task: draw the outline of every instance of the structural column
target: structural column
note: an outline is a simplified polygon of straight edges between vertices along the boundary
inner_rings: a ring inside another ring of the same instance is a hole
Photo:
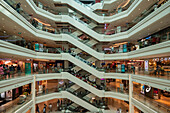
[[[132,103],[132,98],[133,88],[132,75],[129,75],[129,113],[134,113],[134,105]]]
[[[36,79],[36,75],[33,75],[33,80],[31,88],[32,94],[33,106],[31,110],[31,113],[35,113],[35,109],[36,111],[35,107],[36,103],[35,100],[36,94],[35,96],[36,92],[35,89],[36,85],[35,87]]]

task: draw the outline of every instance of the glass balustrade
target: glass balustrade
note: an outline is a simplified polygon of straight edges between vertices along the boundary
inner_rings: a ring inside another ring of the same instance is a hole
[[[33,26],[37,28],[37,29],[41,29],[37,27],[36,22],[33,22],[33,21],[30,17],[26,18],[29,14],[28,14],[22,10],[23,11],[19,11],[20,14],[24,16],[23,17],[27,19],[27,21],[28,19],[30,23],[31,22]],[[90,64],[89,62],[81,58],[76,56],[77,58],[84,62],[92,67],[93,67],[98,70],[100,71],[104,71],[107,72],[109,71],[102,68],[100,68]],[[51,27],[46,26],[42,28],[44,31],[56,34],[58,33],[62,33],[61,32],[57,32],[57,30],[56,29],[50,30],[46,29]],[[78,37],[72,34],[68,33],[66,34],[69,34],[76,39],[80,39]],[[169,76],[161,77],[160,76],[157,78],[162,78],[169,79]],[[9,5],[12,6],[12,4]],[[169,74],[168,72],[167,76]]]
[[[29,95],[24,98],[23,95],[21,98],[21,96],[16,99],[9,102],[8,103],[1,106],[0,107],[0,112],[3,113],[13,113],[20,108],[26,104],[30,101],[32,100],[32,95],[31,94]]]
[[[77,96],[76,90],[75,90],[72,88],[68,88],[67,91],[79,98],[94,106],[98,108],[108,109],[107,104],[106,106],[104,102],[103,102],[99,104],[96,102],[98,101],[96,101],[91,98],[87,96]],[[89,93],[88,91],[86,95],[90,94]],[[103,104],[103,105],[100,104],[104,103]]]
[[[155,7],[155,6],[157,3],[153,5],[142,13],[141,15],[135,18],[136,19],[131,22],[133,23],[129,23],[131,24],[129,28],[129,25],[126,27],[122,27],[121,30],[116,28],[116,29],[107,30],[103,32],[98,32],[106,35],[111,35],[116,33],[123,32],[128,30],[138,23],[150,14],[156,10]],[[84,22],[77,17],[70,13],[66,14],[68,15],[76,20],[77,20],[90,28],[94,28],[93,27]],[[28,20],[29,18],[30,20],[29,14],[28,14],[22,10],[22,8],[18,11],[17,9],[18,14],[19,13]],[[6,1],[10,6],[16,10],[15,6],[16,8],[15,4],[10,4],[10,3]],[[52,33],[56,33],[55,30],[55,29],[50,32]],[[50,9],[47,11],[51,11],[53,9]],[[58,14],[63,14],[61,13],[60,13]],[[53,12],[55,12],[54,10]]]
[[[10,73],[8,73],[4,75],[5,74],[0,74],[0,81],[13,79],[16,78],[21,78],[26,76],[30,76],[34,74],[40,74],[55,73],[60,73],[60,70],[58,69],[51,70],[47,69],[43,69],[35,70],[33,72],[33,68],[30,74],[25,72],[25,70],[18,70],[14,69],[14,71],[10,71],[10,69],[8,69],[8,72]]]
[[[72,56],[81,61],[85,63],[91,67],[99,71],[107,73],[125,73],[138,75],[147,76],[155,77],[161,79],[170,79],[169,72],[170,71],[165,71],[164,73],[160,72],[157,74],[153,68],[151,68],[148,70],[142,70],[144,69],[137,70],[129,69],[125,69],[125,72],[122,72],[121,69],[117,68],[116,69],[103,67],[98,67],[94,65],[90,62],[85,59],[80,57],[80,56],[73,52],[69,51],[62,51],[61,49],[57,48],[53,48],[45,47],[43,51],[42,52],[48,53],[52,53],[56,54],[61,53],[68,53]],[[20,76],[25,76],[25,74],[23,73],[18,73],[16,70],[15,72],[10,74],[10,72],[8,76],[9,77],[1,75],[1,80],[9,79],[14,78]],[[19,45],[26,48],[34,50],[33,48],[34,44],[29,43],[31,42],[22,41],[20,42],[24,42],[24,44],[20,43]],[[16,42],[16,38],[10,38],[10,40],[3,40],[6,41],[10,42],[14,44],[18,44],[19,43],[14,43],[15,40]],[[38,72],[35,72],[40,74],[47,73],[47,69],[45,72],[42,70],[38,70]],[[52,69],[54,70],[48,70],[48,73],[53,72],[58,73],[56,72],[61,72],[58,70]],[[33,72],[32,74],[34,74]]]
[[[151,68],[148,70],[142,70],[144,69],[137,70],[129,69],[125,69],[125,72],[122,72],[121,69],[117,68],[116,69],[103,67],[97,67],[90,62],[85,59],[82,58],[75,53],[70,51],[62,51],[61,49],[57,48],[51,48],[45,47],[43,51],[41,52],[50,53],[56,53],[54,54],[61,53],[68,53],[72,56],[85,63],[91,67],[99,71],[107,73],[125,73],[138,75],[147,76],[155,77],[161,79],[170,79],[169,72],[170,71],[166,71],[162,74],[161,72],[157,74],[157,72],[155,75],[155,70],[152,68]],[[14,72],[16,73],[12,74],[8,73],[12,76],[7,75],[10,77],[4,76],[2,74],[1,79],[2,80],[14,78],[20,76],[25,76],[25,74],[23,73]],[[20,46],[30,49],[35,48],[31,46],[34,46],[34,44],[29,44],[30,42],[23,41],[21,42],[25,42],[25,44],[21,44],[20,42]],[[40,74],[44,73],[43,70],[38,70],[38,72],[35,72]],[[17,44],[12,41],[13,39],[13,38],[10,38],[11,43],[15,44]],[[48,70],[48,73],[53,72],[51,71],[53,70]],[[55,70],[52,71],[54,72],[58,72],[60,71]],[[8,41],[9,43],[9,40],[5,40],[3,41]],[[15,38],[14,38],[15,41],[17,39]],[[46,70],[45,74],[47,72]]]
[[[62,30],[58,30],[58,29],[46,26],[38,27],[38,25],[36,24],[39,24],[34,21],[36,20],[32,20],[34,19],[30,17],[29,14],[28,14],[22,10],[21,12],[20,10],[20,14],[24,17],[30,22],[31,22],[32,25],[36,28],[40,30],[41,30],[52,33],[57,34],[62,34],[60,33],[68,34],[74,38],[78,40],[84,44],[85,44],[90,47],[92,48],[92,46],[87,43],[91,40],[83,40],[78,37],[79,36],[74,35],[74,32],[63,32]],[[148,9],[149,12],[146,11],[146,15],[145,14],[145,13],[141,15],[143,15],[147,16],[149,14],[151,14],[149,13],[154,11],[153,7],[154,7],[153,5],[149,11]],[[104,53],[106,51],[97,51],[97,50],[95,51]],[[111,30],[111,32],[113,31],[117,31],[115,30]],[[70,31],[73,29],[71,28],[69,31]],[[73,28],[76,30],[78,29]],[[140,19],[135,19],[138,20]],[[108,32],[110,31],[105,31]],[[10,6],[12,6],[11,4]],[[135,23],[137,23],[136,21]]]
[[[126,26],[121,26],[121,29],[117,29],[117,28],[109,30],[101,31],[103,32],[97,31],[96,31],[97,33],[107,35],[112,35],[117,33],[124,32],[130,29],[146,17],[150,14],[155,11],[157,7],[159,8],[160,6],[158,7],[157,4],[159,3],[156,3],[154,4],[146,10],[143,11],[141,15],[137,17],[133,20],[131,21],[133,22],[128,23],[128,26],[124,27]],[[59,14],[62,15],[68,15],[74,19],[78,21],[91,29],[95,28],[94,27],[85,22],[81,20],[77,17],[76,16],[75,14],[69,13],[68,14],[60,12]],[[130,0],[129,4],[127,6],[129,7],[134,1],[135,0]],[[108,14],[110,15],[112,13],[114,14],[114,13],[116,14],[118,13],[114,12],[115,13],[112,12]],[[77,2],[79,3],[83,4],[81,2]],[[52,9],[47,10],[49,11]],[[118,11],[118,10],[119,9],[115,10]],[[52,11],[55,12],[57,11]],[[76,1],[78,0],[74,0]],[[126,7],[125,9],[127,9]],[[107,13],[106,15],[108,15]]]
[[[145,95],[140,94],[135,92],[133,92],[133,98],[134,98],[142,103],[148,107],[160,113],[166,113],[170,112],[170,111],[169,107],[166,106],[158,102],[157,102],[150,98],[145,96]]]

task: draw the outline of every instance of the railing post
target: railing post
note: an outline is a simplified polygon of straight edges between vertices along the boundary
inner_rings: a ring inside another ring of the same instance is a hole
[[[132,98],[133,88],[132,75],[129,75],[129,113],[134,113],[134,105],[132,103]]]
[[[33,75],[33,80],[31,88],[32,94],[33,106],[31,110],[31,113],[35,113],[35,109],[36,111],[35,106],[36,105],[35,98],[35,93],[36,95],[35,89],[36,85],[35,87],[36,79],[36,75]]]

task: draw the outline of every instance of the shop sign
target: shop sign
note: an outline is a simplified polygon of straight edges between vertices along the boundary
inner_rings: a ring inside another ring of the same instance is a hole
[[[148,60],[145,60],[145,70],[148,70]]]
[[[151,91],[151,86],[148,86],[146,89],[146,91],[147,93]]]

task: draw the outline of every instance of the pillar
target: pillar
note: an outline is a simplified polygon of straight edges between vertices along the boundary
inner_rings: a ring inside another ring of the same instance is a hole
[[[102,46],[101,44],[97,44],[96,46],[96,50],[100,51],[99,52],[103,51]]]
[[[134,113],[134,105],[132,103],[132,98],[133,88],[132,75],[129,75],[129,113]]]
[[[96,61],[95,64],[96,65],[94,66],[101,67],[100,62],[101,61]]]
[[[66,59],[64,62],[64,68],[69,68],[69,63]]]
[[[36,103],[35,100],[36,94],[35,89],[36,85],[35,87],[36,79],[36,75],[33,75],[33,80],[31,88],[32,94],[33,105],[31,111],[31,113],[35,113],[35,109],[36,111],[35,107]]]

